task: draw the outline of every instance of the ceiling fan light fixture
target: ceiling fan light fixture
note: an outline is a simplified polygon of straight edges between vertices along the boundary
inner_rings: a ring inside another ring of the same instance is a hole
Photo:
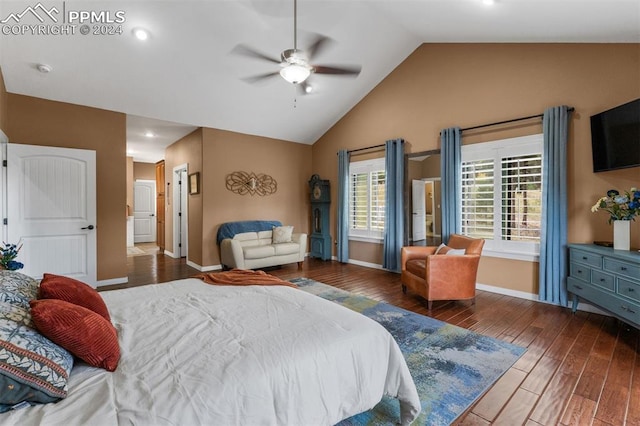
[[[304,82],[308,78],[311,73],[310,68],[303,65],[293,63],[288,65],[284,67],[280,70],[280,75],[288,82],[294,84],[298,84]]]

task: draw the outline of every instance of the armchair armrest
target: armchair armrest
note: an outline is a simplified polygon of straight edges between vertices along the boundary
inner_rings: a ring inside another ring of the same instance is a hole
[[[424,259],[428,256],[434,254],[438,247],[428,246],[405,246],[401,248],[401,264],[403,272],[406,268],[406,262],[413,259]]]

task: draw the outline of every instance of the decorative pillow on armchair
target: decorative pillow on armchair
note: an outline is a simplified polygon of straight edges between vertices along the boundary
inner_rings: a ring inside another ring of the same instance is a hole
[[[294,226],[278,226],[273,228],[272,236],[272,240],[273,244],[288,243],[292,242],[292,237]]]

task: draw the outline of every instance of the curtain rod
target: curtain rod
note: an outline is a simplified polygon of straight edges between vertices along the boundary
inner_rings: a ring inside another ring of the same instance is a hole
[[[540,118],[544,116],[544,114],[538,114],[534,115],[507,120],[487,124],[479,125],[475,126],[461,129],[461,132],[487,127],[503,124],[505,124],[513,122],[522,121],[535,118]],[[569,107],[567,112],[571,112],[576,109],[573,107]]]
[[[347,153],[351,153],[361,151],[378,148],[382,148],[387,146],[384,144],[379,144],[381,145],[376,145],[362,148],[350,150],[347,151]]]

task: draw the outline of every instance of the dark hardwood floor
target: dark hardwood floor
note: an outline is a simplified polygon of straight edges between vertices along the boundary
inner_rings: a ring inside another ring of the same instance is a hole
[[[295,264],[267,271],[284,279],[306,277],[444,321],[528,348],[527,353],[465,413],[457,420],[456,425],[626,425],[640,425],[640,380],[639,331],[608,317],[582,312],[573,315],[568,309],[481,291],[478,292],[475,305],[459,302],[434,302],[433,310],[429,311],[424,300],[410,294],[402,295],[398,274],[353,265],[307,259],[300,271]],[[129,283],[125,285],[111,286],[105,290],[162,282],[188,277],[199,272],[187,266],[185,262],[160,255],[128,257]]]

